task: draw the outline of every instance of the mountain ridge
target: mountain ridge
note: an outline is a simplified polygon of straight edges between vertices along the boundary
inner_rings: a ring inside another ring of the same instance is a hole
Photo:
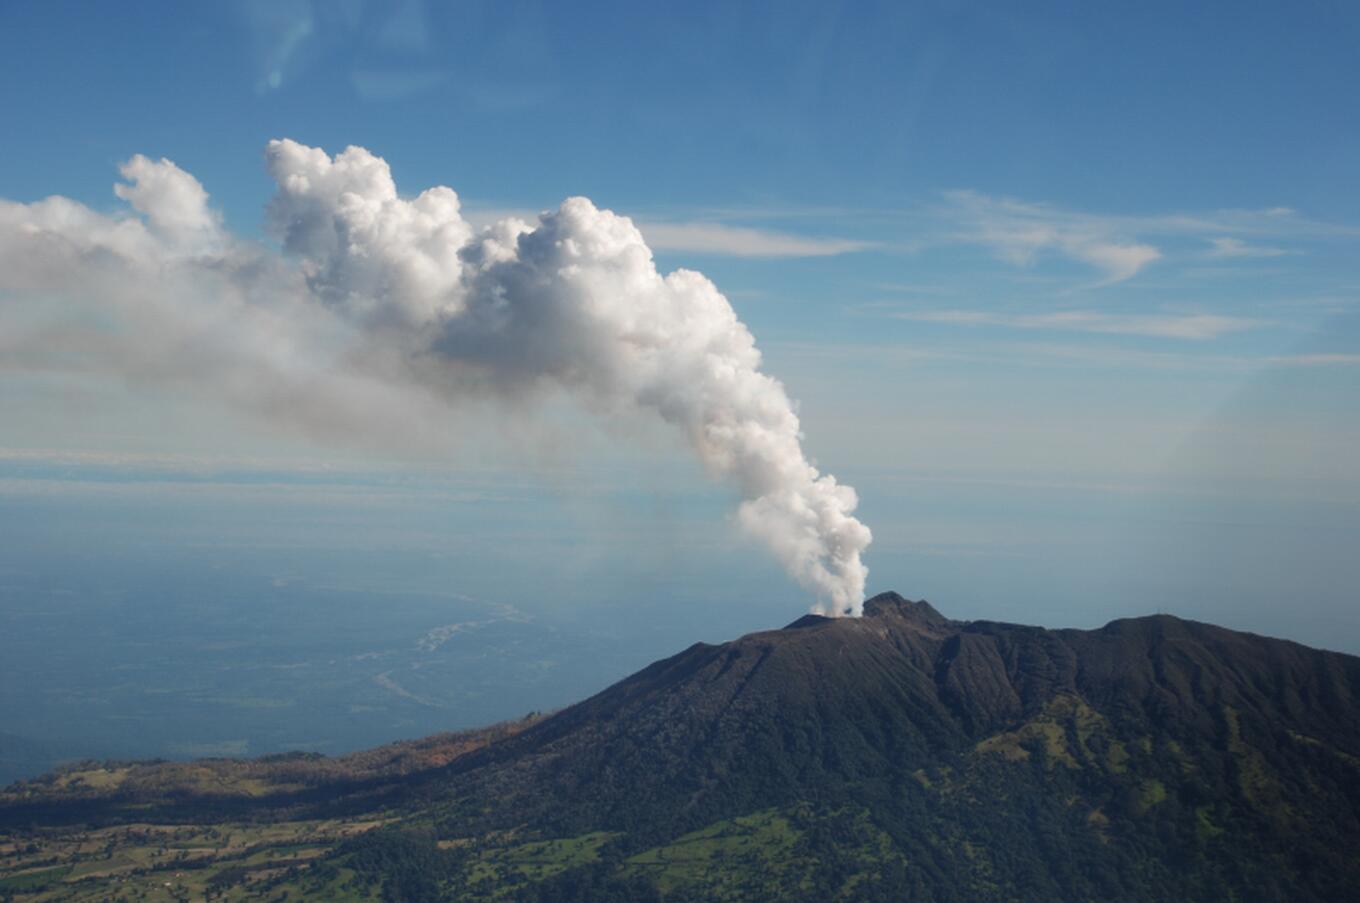
[[[426,899],[475,898],[491,886],[480,863],[562,844],[584,856],[541,880],[505,874],[506,887],[524,899],[640,899],[644,889],[682,899],[814,899],[856,888],[850,899],[1078,899],[1331,899],[1360,878],[1352,848],[1360,843],[1360,658],[1163,615],[1118,619],[1092,631],[949,619],[928,603],[885,592],[867,601],[862,618],[801,617],[782,629],[754,632],[722,644],[696,643],[563,710],[474,742],[430,768],[301,795],[247,801],[260,818],[298,818],[381,811],[392,826],[334,850],[335,862],[373,861],[372,886],[389,887],[397,848],[433,877]],[[719,838],[735,858],[687,870],[670,867],[693,837]],[[145,816],[144,801],[112,791],[85,813],[95,822]],[[20,811],[0,798],[0,826]],[[762,850],[760,863],[736,855],[753,843]],[[175,816],[173,799],[156,811]]]

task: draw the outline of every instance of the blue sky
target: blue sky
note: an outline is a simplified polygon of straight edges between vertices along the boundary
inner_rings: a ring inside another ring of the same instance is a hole
[[[474,221],[548,208],[577,193],[636,219],[664,268],[702,269],[728,297],[801,407],[807,447],[823,467],[856,486],[876,540],[868,554],[871,588],[928,596],[950,615],[1085,626],[1159,609],[1360,652],[1355,546],[1360,537],[1360,254],[1358,12],[1347,4],[972,4],[688,4],[661,11],[638,4],[366,3],[6,4],[0,11],[0,197],[26,204],[54,194],[112,212],[118,165],[136,153],[169,158],[200,180],[233,233],[270,242],[261,224],[273,188],[261,160],[266,141],[285,136],[335,153],[355,143],[385,158],[404,194],[450,184]],[[636,607],[673,627],[674,646],[793,618],[806,606],[797,588],[734,534],[726,492],[665,443],[583,426],[571,452],[539,448],[507,463],[498,440],[438,460],[304,442],[148,383],[113,384],[11,363],[0,386],[1,491],[13,499],[76,498],[96,524],[140,523],[147,544],[172,548],[190,521],[210,544],[223,495],[267,477],[319,510],[388,526],[392,549],[414,541],[448,549],[460,567],[427,575],[516,603],[558,595],[571,601],[544,616]],[[496,555],[470,543],[487,516],[465,495],[438,510],[352,487],[386,483],[394,472],[441,487],[524,479]],[[316,513],[309,528],[344,549],[362,538]],[[56,520],[41,540],[54,559],[79,555]],[[222,491],[185,491],[184,473],[209,474]],[[144,493],[122,505],[111,481]],[[169,500],[149,517],[146,494]],[[238,523],[215,541],[242,542]]]

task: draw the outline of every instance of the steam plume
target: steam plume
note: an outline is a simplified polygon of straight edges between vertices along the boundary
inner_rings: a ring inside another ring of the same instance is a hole
[[[854,517],[856,493],[809,463],[801,450],[798,418],[782,385],[764,372],[751,334],[710,280],[688,269],[661,275],[633,222],[574,197],[532,224],[510,218],[477,233],[461,216],[458,196],[446,186],[401,198],[383,159],[355,146],[336,156],[283,139],[268,144],[265,161],[278,189],[268,209],[270,227],[282,241],[284,257],[225,233],[199,182],[169,161],[135,157],[120,169],[126,183],[114,189],[136,214],[110,218],[59,196],[28,205],[0,201],[0,310],[0,368],[66,366],[109,371],[128,379],[171,380],[186,391],[209,393],[272,416],[312,418],[345,435],[399,427],[400,418],[432,415],[465,398],[526,402],[545,388],[563,388],[598,411],[650,410],[683,434],[711,476],[731,480],[743,498],[737,518],[831,614],[859,613],[867,571],[860,559],[871,532]],[[90,304],[110,329],[89,327]]]

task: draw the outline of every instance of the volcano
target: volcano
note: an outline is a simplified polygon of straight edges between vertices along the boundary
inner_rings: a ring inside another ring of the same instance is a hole
[[[720,645],[696,644],[563,711],[467,746],[434,767],[259,796],[248,804],[255,820],[380,816],[385,826],[356,834],[280,886],[301,897],[375,894],[375,899],[688,900],[1016,900],[1334,900],[1350,898],[1360,882],[1360,658],[1162,615],[1117,621],[1090,632],[949,619],[929,604],[886,592],[867,601],[863,618],[803,617],[783,629],[757,633]],[[97,819],[146,818],[147,799],[109,793]],[[173,799],[157,812],[190,824],[204,800]]]

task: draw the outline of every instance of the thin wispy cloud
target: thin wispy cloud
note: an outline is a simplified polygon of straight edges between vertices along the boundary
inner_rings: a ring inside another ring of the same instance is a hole
[[[297,68],[300,52],[310,43],[316,41],[317,27],[311,6],[303,2],[289,2],[273,3],[251,2],[240,7],[249,26],[254,45],[257,76],[255,88],[258,93],[267,93],[280,89],[292,70]]]
[[[1150,314],[1114,314],[1089,311],[1065,311],[1036,314],[1010,314],[973,310],[944,310],[940,311],[900,312],[893,314],[896,318],[915,321],[966,326],[983,326],[1030,330],[1048,330],[1127,335],[1190,340],[1204,340],[1213,339],[1227,333],[1249,330],[1265,325],[1260,320],[1207,314],[1172,315]]]
[[[1283,366],[1324,367],[1331,366],[1360,366],[1360,354],[1344,353],[1302,353],[1298,354],[1278,356],[1270,358],[1270,363]]]
[[[1048,203],[993,196],[973,190],[958,190],[943,193],[945,203],[931,211],[936,217],[949,221],[961,221],[971,216],[988,223],[1017,223],[1044,227],[1059,233],[1072,233],[1127,242],[1178,237],[1202,237],[1209,240],[1222,237],[1267,240],[1283,240],[1291,238],[1340,239],[1360,237],[1360,226],[1313,219],[1287,206],[1258,209],[1223,209],[1195,212],[1176,212],[1145,214],[1102,213],[1068,209]]]
[[[1042,254],[1054,254],[1091,266],[1103,273],[1102,285],[1126,281],[1163,255],[1156,246],[1124,236],[1112,223],[1089,217],[1076,217],[1045,205],[993,198],[973,191],[957,191],[946,194],[947,205],[940,213],[953,224],[952,240],[988,246],[1001,259],[1022,266],[1032,265]]]
[[[1360,366],[1360,354],[1338,353],[1306,353],[1279,355],[1225,354],[1174,346],[1159,349],[1024,339],[1019,338],[942,345],[773,343],[768,349],[791,361],[835,366],[839,372],[846,372],[857,366],[888,368],[1007,366],[1028,369],[1076,369],[1220,374],[1235,379],[1274,368]]]
[[[357,69],[349,76],[355,92],[361,99],[368,101],[387,101],[398,100],[432,91],[448,83],[452,76],[449,72],[436,69],[403,70]]]
[[[1218,237],[1237,237],[1245,240],[1271,242],[1295,240],[1344,240],[1360,237],[1360,225],[1315,219],[1289,207],[1235,208],[1138,214],[1078,210],[1043,201],[991,195],[970,188],[942,192],[937,199],[894,208],[791,205],[698,208],[676,218],[712,220],[722,222],[787,221],[850,221],[869,226],[884,234],[909,234],[919,238],[904,243],[914,251],[968,236],[957,227],[968,215],[985,214],[994,222],[1011,221],[1050,228],[1055,232],[1102,236],[1119,243],[1155,243],[1174,238],[1211,240]]]
[[[1218,259],[1243,258],[1266,258],[1282,256],[1291,253],[1282,248],[1249,244],[1242,239],[1231,237],[1219,237],[1211,240],[1212,249],[1206,253],[1208,257]]]
[[[885,240],[881,247],[916,254],[929,254],[931,249],[948,246],[973,246],[987,250],[996,259],[1019,268],[1035,269],[1052,260],[1087,266],[1097,274],[1095,281],[1082,285],[1069,285],[1068,290],[1100,288],[1130,281],[1158,262],[1214,261],[1216,276],[1233,270],[1226,264],[1306,253],[1307,244],[1347,242],[1360,238],[1360,226],[1311,219],[1291,208],[1236,209],[1152,214],[1093,213],[1045,203],[991,195],[973,190],[945,191],[940,202],[889,213],[864,211],[854,219],[861,224],[878,220],[881,233],[897,237]],[[1182,266],[1171,273],[1188,275]]]
[[[1277,364],[1277,359],[1271,357],[1140,348],[1067,342],[1009,339],[928,346],[895,344],[856,345],[846,344],[817,345],[773,344],[770,349],[804,362],[833,363],[841,371],[857,366],[900,368],[1003,366],[1031,369],[1097,370],[1216,373],[1239,376]]]
[[[873,288],[881,291],[906,295],[942,295],[953,294],[957,292],[957,287],[942,284],[930,283],[881,282],[873,284]]]
[[[1179,213],[1148,215],[1097,216],[1109,224],[1140,234],[1215,238],[1246,236],[1263,240],[1342,240],[1360,237],[1360,226],[1312,219],[1286,206],[1262,209],[1227,209],[1195,213]]]
[[[875,246],[869,242],[839,238],[811,237],[770,230],[708,222],[641,222],[637,225],[651,246],[658,250],[747,257],[808,257],[831,256],[867,250]]]

